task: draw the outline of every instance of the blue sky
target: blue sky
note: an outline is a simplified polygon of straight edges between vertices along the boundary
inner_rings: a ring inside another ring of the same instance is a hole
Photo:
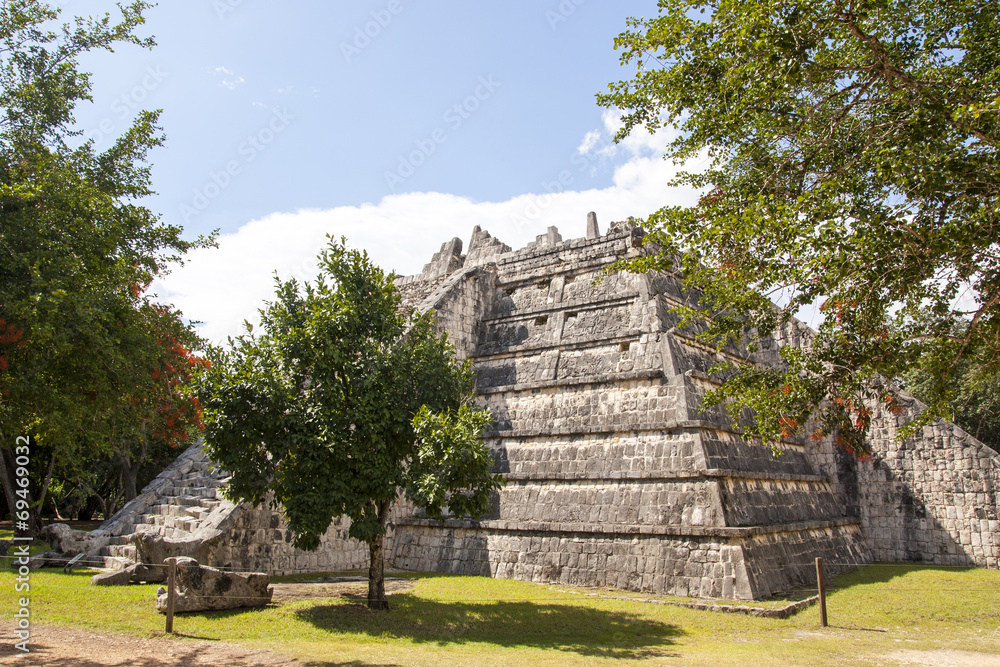
[[[694,194],[665,186],[676,167],[658,158],[668,133],[638,135],[622,147],[609,144],[617,118],[595,104],[594,94],[634,71],[620,66],[612,39],[625,28],[626,17],[655,14],[655,0],[507,0],[500,2],[378,0],[352,3],[314,0],[171,0],[149,10],[140,34],[155,36],[158,44],[151,52],[131,47],[86,56],[81,65],[93,74],[94,102],[78,108],[79,127],[102,149],[124,130],[139,109],[162,108],[166,145],[152,154],[155,196],[147,204],[167,222],[183,225],[189,237],[220,229],[220,248],[193,252],[188,263],[154,286],[158,294],[204,324],[201,333],[217,342],[232,334],[273,294],[273,275],[309,279],[315,271],[313,260],[326,234],[345,235],[353,246],[366,248],[378,264],[403,274],[416,273],[441,243],[456,235],[466,241],[476,223],[516,249],[556,224],[565,238],[584,236],[587,211],[595,210],[603,231],[611,220],[643,216],[665,204],[690,202]],[[116,11],[112,2],[62,0],[64,17]]]

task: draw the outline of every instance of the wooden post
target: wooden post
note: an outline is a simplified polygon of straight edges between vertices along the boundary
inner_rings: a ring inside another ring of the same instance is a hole
[[[167,558],[166,562],[168,566],[167,587],[166,633],[173,634],[173,621],[175,601],[176,569],[177,558]]]
[[[823,559],[818,556],[815,560],[817,577],[821,627],[828,627],[827,617],[824,575],[823,564]]]

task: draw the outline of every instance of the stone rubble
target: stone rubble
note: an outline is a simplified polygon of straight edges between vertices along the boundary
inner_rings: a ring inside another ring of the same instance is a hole
[[[270,602],[273,594],[268,575],[261,573],[237,574],[201,565],[194,558],[181,557],[177,559],[176,574],[176,593],[174,603],[174,611],[180,613],[186,612],[266,606]],[[157,590],[156,607],[158,611],[166,612],[168,601],[167,589],[162,587]]]

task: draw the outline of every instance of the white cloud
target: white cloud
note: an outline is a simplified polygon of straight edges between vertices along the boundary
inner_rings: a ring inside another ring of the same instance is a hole
[[[501,202],[474,202],[464,197],[433,192],[388,195],[376,204],[272,214],[244,225],[234,233],[220,236],[218,249],[201,249],[189,254],[187,264],[154,285],[154,291],[192,319],[204,322],[200,334],[217,344],[241,331],[244,318],[257,323],[257,310],[274,295],[273,272],[282,278],[312,279],[316,273],[315,256],[326,243],[325,235],[346,236],[351,246],[366,249],[376,264],[404,275],[417,273],[445,241],[457,236],[467,245],[473,226],[478,225],[517,250],[554,225],[566,240],[585,235],[587,212],[596,211],[602,233],[612,221],[644,216],[667,204],[693,204],[699,194],[689,189],[665,186],[679,168],[657,156],[637,154],[630,145],[625,148],[631,155],[615,169],[613,185],[608,188],[521,195]],[[595,157],[574,161],[571,179],[590,168]]]
[[[678,136],[678,131],[672,126],[662,127],[651,133],[643,127],[634,128],[626,138],[618,144],[606,144],[601,150],[602,154],[614,155],[623,150],[629,155],[634,156],[662,155],[667,145]],[[620,111],[613,109],[603,111],[602,119],[607,137],[613,137],[624,125],[620,118]]]
[[[222,75],[222,80],[219,85],[230,90],[234,90],[245,81],[243,77],[235,74],[222,65],[214,69],[216,74]]]
[[[584,137],[581,143],[577,149],[577,152],[582,155],[589,154],[602,138],[602,133],[598,130],[594,130],[587,133]]]

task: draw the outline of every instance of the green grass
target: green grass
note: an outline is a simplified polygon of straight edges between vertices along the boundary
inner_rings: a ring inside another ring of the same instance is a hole
[[[31,542],[29,552],[31,556],[50,550],[48,543],[43,540],[36,538]],[[0,528],[0,540],[12,540],[15,535],[15,530]],[[5,559],[2,559],[5,567],[9,560]],[[5,523],[9,525],[9,521]]]
[[[787,620],[764,619],[584,595],[632,595],[624,591],[577,591],[563,587],[472,577],[417,575],[414,589],[390,596],[392,612],[372,613],[360,603],[343,597],[289,601],[263,609],[178,615],[174,625],[182,641],[193,639],[221,640],[275,651],[302,660],[304,664],[401,665],[602,665],[626,659],[642,665],[736,663],[750,665],[886,664],[885,656],[897,650],[959,649],[1000,655],[1000,571],[894,565],[866,567],[834,578],[828,604],[831,628],[822,629],[815,606]],[[83,627],[100,632],[162,637],[165,618],[153,608],[156,584],[107,589],[89,586],[90,573],[65,574],[42,570],[31,575],[32,606],[35,622]],[[15,599],[12,574],[0,573],[0,617],[10,620]]]

